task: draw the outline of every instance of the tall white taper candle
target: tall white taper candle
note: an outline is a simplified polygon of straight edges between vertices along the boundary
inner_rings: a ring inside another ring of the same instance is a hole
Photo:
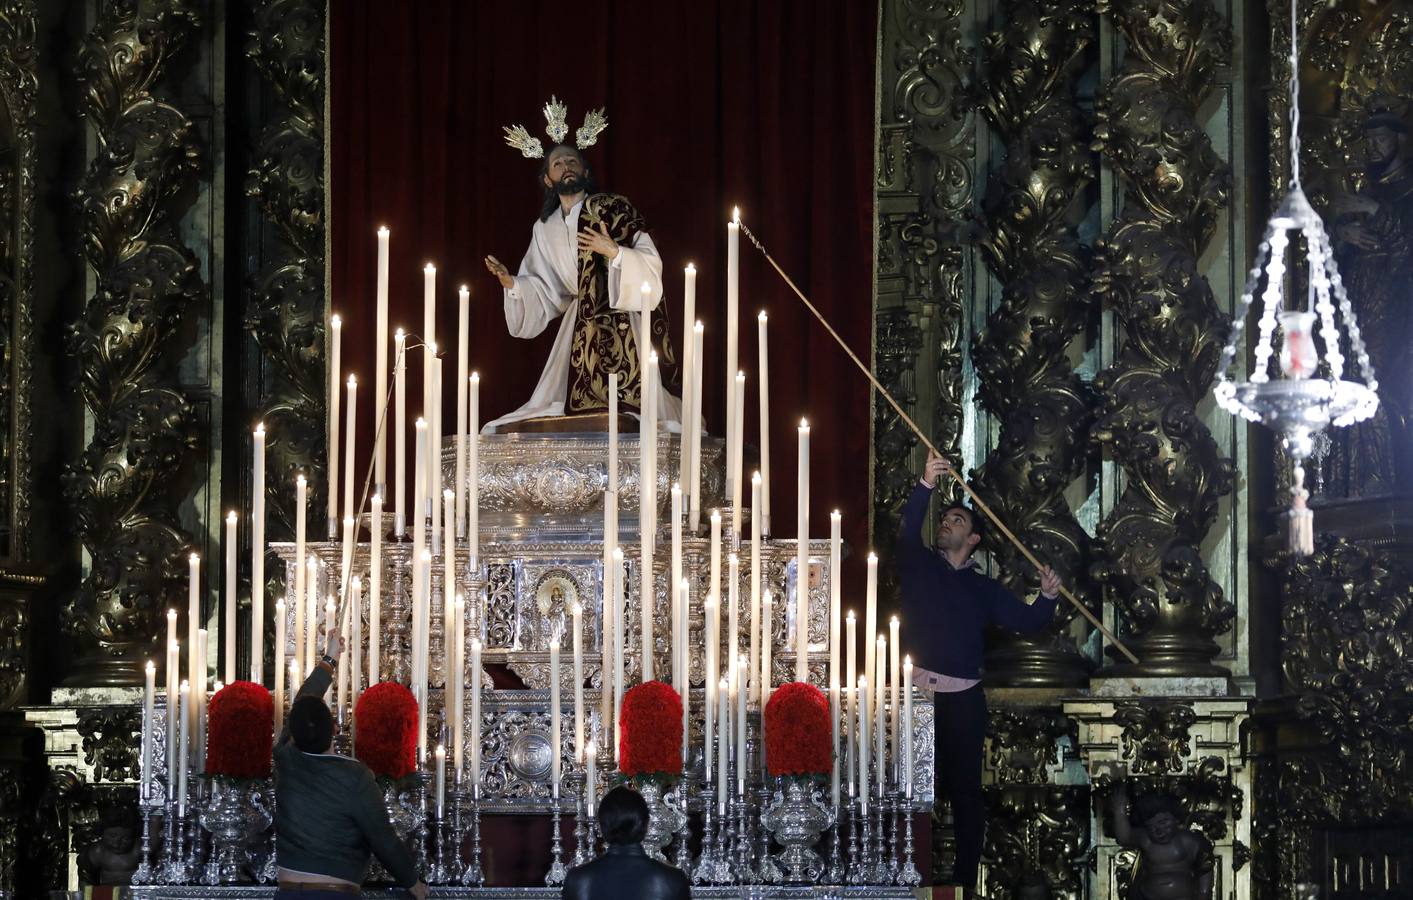
[[[390,231],[385,227],[380,227],[377,232],[377,248],[375,334],[375,362],[374,401],[375,429],[377,436],[375,444],[375,490],[380,493],[386,491],[386,438],[390,423],[387,418],[388,370],[388,301],[389,245]]]

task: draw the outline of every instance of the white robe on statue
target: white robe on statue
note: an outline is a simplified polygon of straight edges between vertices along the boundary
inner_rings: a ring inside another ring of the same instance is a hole
[[[583,204],[582,199],[566,215],[561,208],[533,226],[531,242],[512,287],[504,291],[504,311],[509,335],[526,340],[540,335],[555,317],[563,317],[548,360],[529,401],[520,408],[485,425],[482,434],[494,434],[499,426],[532,418],[565,415],[573,334],[577,316],[578,220]],[[651,285],[650,309],[657,309],[663,298],[662,261],[649,234],[639,231],[630,247],[620,246],[618,255],[607,266],[610,309],[629,311],[634,334],[639,334],[642,283]],[[659,389],[657,417],[661,426],[674,433],[681,433],[681,400]]]

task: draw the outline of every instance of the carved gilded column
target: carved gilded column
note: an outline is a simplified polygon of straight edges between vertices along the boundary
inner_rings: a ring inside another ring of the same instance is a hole
[[[1089,126],[1075,99],[1075,79],[1091,62],[1098,21],[1088,0],[1010,0],[1000,8],[1005,25],[985,38],[980,94],[982,108],[1005,149],[1005,157],[988,180],[980,249],[1003,289],[1002,302],[972,347],[982,404],[1000,421],[999,441],[973,479],[974,487],[1042,561],[1054,567],[1068,585],[1083,588],[1091,541],[1067,506],[1064,490],[1084,469],[1093,398],[1068,361],[1070,341],[1085,328],[1089,316],[1088,251],[1078,240],[1077,227],[1091,201],[1097,164],[1089,148]],[[988,684],[1011,686],[1083,686],[1089,666],[1067,629],[1078,614],[1067,604],[1059,606],[1050,632],[1035,636],[1006,636],[986,657]],[[1038,572],[998,533],[987,547],[1004,583],[1021,597],[1038,591]]]
[[[1217,500],[1233,488],[1233,467],[1198,416],[1197,405],[1207,393],[1228,324],[1197,261],[1230,194],[1231,174],[1197,119],[1197,110],[1214,83],[1214,70],[1226,62],[1231,46],[1230,28],[1209,0],[1148,0],[1142,3],[1101,2],[1101,8],[1127,43],[1122,70],[1103,87],[1098,103],[1097,146],[1119,175],[1125,189],[1124,206],[1100,244],[1093,290],[1113,314],[1122,337],[1111,364],[1095,381],[1102,400],[1093,434],[1106,453],[1122,467],[1125,488],[1099,529],[1094,574],[1122,621],[1126,642],[1142,661],[1137,670],[1150,675],[1223,675],[1227,671],[1210,662],[1219,650],[1211,638],[1231,629],[1236,609],[1209,575],[1199,547],[1217,515]]]
[[[183,591],[191,539],[178,523],[177,506],[183,495],[183,468],[196,443],[196,416],[175,375],[187,318],[207,294],[194,254],[181,240],[178,224],[191,202],[198,166],[198,136],[194,125],[182,111],[159,97],[156,86],[200,27],[195,3],[188,0],[117,0],[102,5],[78,59],[83,109],[94,129],[95,152],[80,187],[83,253],[92,270],[94,289],[79,320],[69,327],[66,346],[81,368],[79,389],[91,423],[91,438],[80,459],[64,472],[64,494],[77,510],[78,533],[91,560],[79,591],[63,607],[63,629],[75,643],[76,669],[70,681],[91,685],[139,683],[141,659],[150,655],[162,629],[163,609]]]
[[[922,3],[915,0],[884,0],[880,10],[881,39],[878,156],[875,173],[877,221],[874,368],[881,381],[941,450],[957,459],[963,422],[962,343],[964,338],[963,305],[970,279],[958,229],[971,210],[974,143],[973,118],[963,95],[973,53],[962,44],[966,4],[960,0]],[[871,536],[882,561],[879,577],[884,598],[897,597],[891,557],[899,511],[922,467],[921,445],[884,400],[875,398],[873,418]]]
[[[272,91],[277,105],[260,134],[247,181],[247,194],[254,199],[267,226],[260,268],[253,272],[245,323],[258,348],[256,395],[250,398],[251,418],[263,420],[270,435],[266,470],[272,538],[293,539],[293,480],[299,472],[309,477],[310,509],[323,509],[326,456],[324,177],[325,0],[263,0],[257,3],[246,53]],[[268,562],[266,570],[272,579],[282,577],[282,570]],[[248,458],[242,462],[246,482],[250,478]]]

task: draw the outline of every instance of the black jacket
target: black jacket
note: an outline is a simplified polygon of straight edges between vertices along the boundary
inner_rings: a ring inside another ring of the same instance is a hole
[[[610,845],[601,857],[571,870],[566,877],[561,897],[568,900],[689,900],[691,894],[689,880],[680,869],[657,861],[648,856],[640,844]]]

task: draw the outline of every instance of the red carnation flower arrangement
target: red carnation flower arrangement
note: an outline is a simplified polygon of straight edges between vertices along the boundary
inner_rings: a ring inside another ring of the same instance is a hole
[[[772,777],[792,776],[815,777],[826,775],[831,771],[833,759],[830,708],[827,698],[819,688],[807,683],[790,682],[774,690],[767,704],[764,716],[765,739],[768,770]]]
[[[376,777],[399,781],[416,770],[416,752],[419,721],[419,709],[414,695],[404,686],[395,682],[381,682],[365,690],[358,701],[354,714],[356,732],[355,749],[356,757],[367,765]]]
[[[665,779],[680,776],[682,769],[681,749],[683,708],[680,696],[671,686],[659,681],[649,681],[635,686],[625,693],[621,709],[620,772],[628,779],[660,778]]]
[[[272,768],[273,700],[269,691],[261,685],[246,681],[235,681],[218,691],[208,703],[206,774],[233,779],[261,779],[270,777]]]

